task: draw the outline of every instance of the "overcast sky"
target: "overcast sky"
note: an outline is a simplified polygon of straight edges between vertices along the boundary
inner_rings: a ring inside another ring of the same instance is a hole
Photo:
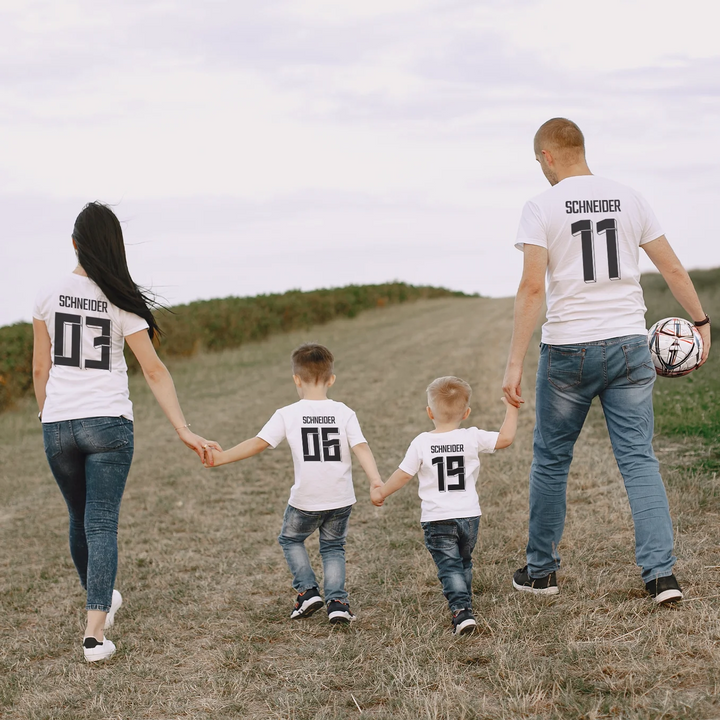
[[[162,0],[70,1],[0,0],[0,325],[29,317],[35,292],[52,277],[75,267],[70,235],[75,217],[88,200],[111,202],[123,223],[132,276],[173,304],[197,299],[394,280],[437,285],[494,296],[515,294],[523,257],[512,245],[523,202],[548,187],[531,150],[535,129],[550,116],[567,116],[579,123],[586,136],[588,162],[593,172],[637,187],[652,204],[671,242],[688,268],[720,266],[720,247],[712,218],[720,193],[720,49],[712,1],[445,0]]]

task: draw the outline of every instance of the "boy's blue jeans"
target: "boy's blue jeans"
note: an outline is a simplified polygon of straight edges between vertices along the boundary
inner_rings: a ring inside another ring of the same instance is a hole
[[[652,446],[654,423],[652,393],[656,375],[645,335],[633,335],[582,344],[541,346],[536,387],[536,421],[530,481],[530,513],[527,552],[528,574],[540,579],[560,566],[558,549],[565,523],[567,477],[575,445],[594,396],[600,398],[614,454],[626,487],[635,528],[636,562],[641,568],[644,581],[671,575],[676,559],[673,555],[673,531],[667,497]]]
[[[444,594],[453,613],[465,608],[472,609],[472,555],[477,539],[480,517],[474,517],[422,522],[425,544],[437,566],[439,579],[442,585]]]
[[[318,587],[317,579],[312,569],[304,541],[311,534],[319,528],[319,547],[323,565],[325,601],[337,600],[346,602],[348,595],[345,589],[345,544],[352,505],[340,508],[322,511],[303,511],[288,505],[284,515],[282,528],[278,539],[293,577],[293,588],[300,594],[311,588]]]
[[[87,610],[109,611],[117,568],[117,534],[120,505],[134,450],[133,422],[121,417],[94,417],[43,424],[45,451],[52,472],[66,503],[69,514],[69,541],[71,555],[82,585],[87,591]]]

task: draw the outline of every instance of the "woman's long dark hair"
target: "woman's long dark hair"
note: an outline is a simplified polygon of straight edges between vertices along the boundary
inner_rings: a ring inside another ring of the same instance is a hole
[[[144,318],[148,324],[148,332],[151,340],[162,333],[150,308],[161,306],[150,295],[135,284],[128,269],[121,225],[112,210],[107,206],[98,202],[91,202],[85,206],[76,219],[72,235],[77,248],[78,261],[91,280],[97,284],[112,304],[126,311]]]

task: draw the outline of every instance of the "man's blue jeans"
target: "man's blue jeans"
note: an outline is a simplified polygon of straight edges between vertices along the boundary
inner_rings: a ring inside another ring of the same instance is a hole
[[[530,512],[527,563],[530,577],[541,578],[560,566],[558,550],[565,522],[567,477],[575,445],[594,396],[600,398],[614,454],[628,494],[635,530],[636,559],[645,582],[671,574],[676,559],[673,555],[673,530],[666,493],[652,446],[654,419],[651,393],[656,375],[645,335],[634,335],[581,344],[541,346],[536,388],[536,424],[534,434],[533,460],[530,475]]]
[[[69,539],[71,555],[82,585],[87,591],[87,610],[109,611],[117,568],[117,537],[119,510],[134,451],[133,422],[121,417],[95,417],[43,424],[45,451],[52,472],[66,503],[69,514]]]
[[[284,515],[283,525],[278,539],[293,577],[293,588],[300,594],[311,588],[319,587],[304,544],[305,539],[319,528],[319,547],[323,565],[325,601],[337,600],[346,602],[348,595],[345,589],[345,545],[348,529],[348,522],[352,506],[322,511],[303,511],[288,505]]]
[[[444,594],[453,613],[465,608],[472,609],[472,553],[477,540],[480,516],[473,517],[422,522],[425,544],[437,566],[439,579],[442,585]]]

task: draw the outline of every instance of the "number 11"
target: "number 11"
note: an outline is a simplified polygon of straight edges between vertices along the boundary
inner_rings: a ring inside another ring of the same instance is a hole
[[[571,231],[574,236],[580,235],[584,280],[587,284],[597,282],[595,263],[593,225],[590,219],[575,221],[571,226]],[[619,252],[616,220],[612,218],[607,218],[596,223],[597,234],[606,234],[609,280],[617,280],[621,278],[619,264]]]

